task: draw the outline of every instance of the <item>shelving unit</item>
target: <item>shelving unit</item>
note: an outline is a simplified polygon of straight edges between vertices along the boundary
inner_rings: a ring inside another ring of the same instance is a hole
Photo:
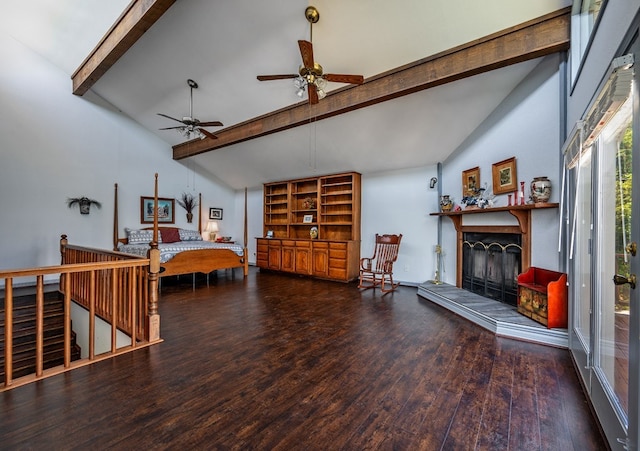
[[[264,238],[257,238],[258,242],[257,263],[260,268],[290,272],[343,281],[351,280],[357,277],[360,245],[360,201],[361,177],[359,173],[353,172],[264,184]],[[318,231],[318,237],[313,240],[310,235],[310,230],[315,227]]]

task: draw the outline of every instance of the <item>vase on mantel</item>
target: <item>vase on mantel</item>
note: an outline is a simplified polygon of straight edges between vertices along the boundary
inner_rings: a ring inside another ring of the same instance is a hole
[[[531,183],[531,198],[534,203],[544,203],[548,202],[551,196],[551,181],[546,177],[535,177]]]
[[[450,197],[449,195],[442,195],[441,198],[440,203],[440,207],[442,212],[448,212],[452,210],[453,206],[453,202]]]

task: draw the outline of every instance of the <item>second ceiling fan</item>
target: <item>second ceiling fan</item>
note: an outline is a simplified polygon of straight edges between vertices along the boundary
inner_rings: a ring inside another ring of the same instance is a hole
[[[320,99],[324,98],[326,94],[325,89],[327,81],[352,84],[361,84],[365,81],[363,75],[335,74],[324,74],[322,66],[314,61],[312,42],[304,40],[299,40],[298,42],[303,64],[299,67],[299,74],[270,75],[258,75],[257,79],[261,81],[267,81],[283,79],[294,79],[294,83],[298,91],[298,95],[302,97],[306,88],[308,92],[309,104],[317,104]],[[310,25],[310,39],[312,40],[312,28],[313,24],[318,22],[319,18],[319,13],[315,7],[310,6],[305,9],[305,16]]]

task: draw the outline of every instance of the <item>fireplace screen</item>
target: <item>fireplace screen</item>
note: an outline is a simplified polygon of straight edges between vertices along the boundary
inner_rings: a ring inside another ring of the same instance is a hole
[[[464,241],[463,246],[462,287],[477,294],[515,306],[517,302],[517,277],[521,270],[521,236],[517,234],[489,233],[465,233],[463,237]]]

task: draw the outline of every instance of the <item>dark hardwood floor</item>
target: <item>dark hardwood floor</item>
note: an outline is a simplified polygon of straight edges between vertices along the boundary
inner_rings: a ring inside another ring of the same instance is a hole
[[[365,449],[426,450],[508,449],[515,450],[601,450],[606,448],[577,380],[568,351],[501,338],[417,296],[415,288],[403,287],[383,297],[378,290],[360,292],[356,286],[252,271],[247,279],[222,272],[208,286],[201,281],[193,292],[190,277],[180,284],[163,283],[160,307],[163,343],[0,394],[0,449],[152,449],[361,450]]]

